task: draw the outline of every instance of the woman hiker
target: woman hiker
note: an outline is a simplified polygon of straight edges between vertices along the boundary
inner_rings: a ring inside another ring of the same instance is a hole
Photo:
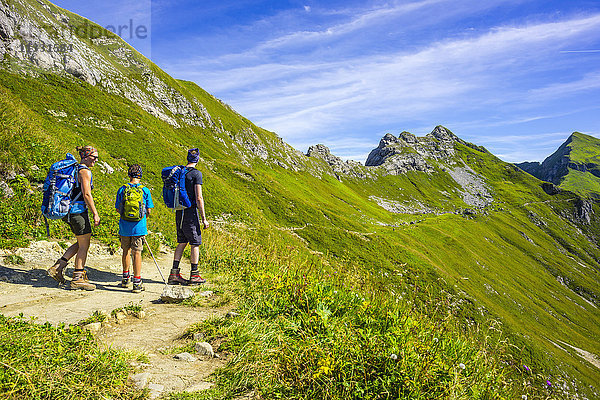
[[[66,283],[64,271],[70,259],[75,255],[75,266],[72,279],[70,283],[70,290],[95,290],[96,286],[88,281],[84,268],[86,261],[92,233],[88,210],[92,213],[94,226],[99,226],[100,218],[95,206],[91,192],[93,188],[91,169],[98,159],[98,152],[92,145],[83,147],[77,147],[81,160],[78,168],[77,183],[73,189],[71,197],[72,203],[69,213],[63,219],[70,227],[78,242],[70,246],[55,264],[47,270],[49,275],[60,283]]]

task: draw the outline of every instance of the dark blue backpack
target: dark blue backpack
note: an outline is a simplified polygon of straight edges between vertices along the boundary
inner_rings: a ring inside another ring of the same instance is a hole
[[[43,190],[44,191],[41,209],[42,215],[48,219],[56,220],[61,219],[68,214],[71,208],[71,196],[73,188],[77,185],[77,176],[79,163],[72,154],[67,153],[66,158],[53,164],[50,168],[44,183]]]
[[[192,205],[185,187],[185,177],[188,171],[188,169],[184,166],[179,165],[177,166],[167,167],[163,169],[161,174],[163,181],[163,199],[167,207],[176,210],[180,210],[188,208]]]

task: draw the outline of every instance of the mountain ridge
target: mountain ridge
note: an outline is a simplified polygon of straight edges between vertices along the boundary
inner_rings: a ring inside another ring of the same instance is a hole
[[[600,139],[578,132],[573,132],[559,147],[559,148],[542,162],[527,162],[514,164],[541,180],[550,182],[566,190],[570,190],[587,197],[600,198]]]

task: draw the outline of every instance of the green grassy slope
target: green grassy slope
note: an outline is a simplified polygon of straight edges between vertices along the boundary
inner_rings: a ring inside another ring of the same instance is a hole
[[[483,315],[499,318],[517,343],[526,343],[533,353],[523,362],[549,369],[547,354],[559,361],[560,370],[588,385],[597,381],[599,372],[571,350],[568,354],[551,343],[565,342],[599,355],[598,330],[598,248],[588,239],[595,236],[594,226],[577,226],[564,217],[573,214],[574,196],[566,193],[550,197],[542,191],[537,180],[488,154],[457,144],[457,158],[468,161],[473,169],[486,177],[497,201],[484,213],[469,217],[453,213],[413,215],[389,213],[368,198],[374,195],[399,201],[416,200],[447,212],[466,206],[455,193],[456,183],[440,170],[436,176],[415,172],[402,176],[382,176],[373,180],[347,179],[342,182],[326,174],[319,179],[309,172],[295,171],[255,160],[243,165],[236,151],[214,138],[220,133],[196,127],[175,128],[139,110],[136,105],[78,81],[47,75],[33,79],[0,72],[2,100],[3,165],[12,165],[28,180],[16,179],[10,184],[24,195],[18,202],[0,202],[4,208],[3,229],[15,233],[4,238],[3,246],[25,245],[25,238],[46,236],[37,210],[41,196],[35,188],[43,178],[43,171],[66,150],[87,142],[100,148],[100,158],[117,170],[111,174],[94,171],[97,197],[103,222],[94,236],[108,243],[116,243],[117,217],[112,208],[113,195],[125,178],[126,163],[139,162],[145,169],[144,179],[156,198],[157,212],[150,221],[150,230],[163,232],[168,241],[173,242],[172,217],[159,200],[161,168],[180,161],[188,147],[200,146],[209,218],[227,217],[230,224],[237,223],[265,234],[255,239],[267,246],[272,239],[268,232],[277,232],[277,242],[323,253],[324,257],[347,267],[390,297],[414,290],[415,294],[440,296],[447,291],[467,293],[457,313],[467,321],[485,321]],[[211,114],[219,112],[231,132],[253,127],[265,143],[278,138],[256,127],[205,93],[201,100]],[[61,223],[53,223],[52,236],[70,236]],[[96,122],[110,119],[113,130],[98,127]],[[195,85],[183,83],[199,99],[202,93]],[[62,110],[68,118],[56,118],[46,110]],[[42,171],[30,170],[33,163]],[[451,196],[440,196],[441,189]],[[406,271],[401,278],[396,271]],[[320,160],[306,160],[318,164]]]
[[[577,132],[575,132],[559,147],[560,148],[541,163],[523,163],[518,165],[522,168],[538,178],[554,182],[564,189],[588,198],[598,198],[600,191],[600,139],[595,137]]]
[[[600,139],[580,133],[576,132],[572,136],[572,141],[569,145],[571,151],[569,156],[570,160],[574,165],[569,165],[568,172],[560,184],[560,187],[579,194],[586,197],[598,198],[600,195]]]

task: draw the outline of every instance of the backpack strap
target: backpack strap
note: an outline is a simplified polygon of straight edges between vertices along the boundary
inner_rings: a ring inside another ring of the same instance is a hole
[[[170,180],[179,168],[180,167],[176,166],[172,168],[171,171],[166,179],[168,181]]]
[[[75,187],[81,188],[80,187],[79,177],[79,173],[82,169],[86,169],[92,171],[87,166],[83,164],[79,164],[75,180]],[[82,195],[82,193],[81,189],[80,189],[78,194],[72,199],[72,203],[78,200]],[[90,180],[90,185],[92,189],[93,189],[92,177]]]

